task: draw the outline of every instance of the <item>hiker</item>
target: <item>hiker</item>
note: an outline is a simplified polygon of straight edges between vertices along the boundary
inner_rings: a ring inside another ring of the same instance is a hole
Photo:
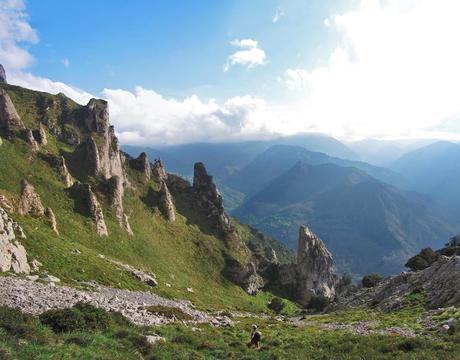
[[[248,348],[252,348],[250,347],[255,346],[258,350],[260,347],[261,338],[261,334],[257,329],[257,325],[253,324],[252,327],[251,339],[249,343],[247,344]]]

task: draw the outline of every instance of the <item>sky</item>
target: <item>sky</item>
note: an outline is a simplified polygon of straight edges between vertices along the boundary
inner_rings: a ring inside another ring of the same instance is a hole
[[[305,132],[316,132],[347,140],[367,138],[434,138],[460,140],[460,23],[457,18],[460,11],[460,0],[137,0],[0,0],[0,62],[6,68],[9,83],[53,93],[62,92],[83,105],[92,97],[105,98],[109,103],[111,120],[122,143],[153,146],[208,141],[216,142],[268,138]]]

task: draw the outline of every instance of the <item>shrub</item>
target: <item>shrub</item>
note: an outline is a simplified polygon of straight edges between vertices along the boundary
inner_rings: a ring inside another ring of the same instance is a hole
[[[422,270],[432,265],[439,257],[440,256],[436,253],[430,248],[424,248],[426,249],[422,249],[420,253],[410,258],[405,265],[405,266],[409,268],[413,271],[417,271]]]
[[[152,349],[152,345],[150,344],[145,336],[141,335],[132,335],[128,337],[128,340],[141,354],[146,355],[150,353]]]
[[[362,286],[366,288],[370,288],[376,286],[382,279],[382,278],[379,274],[375,273],[365,275],[362,279]]]
[[[104,330],[108,329],[112,321],[110,314],[89,304],[79,303],[74,306],[75,307],[64,309],[50,310],[40,315],[40,321],[51,328],[55,332],[68,332],[80,330]]]
[[[274,297],[267,306],[268,306],[268,308],[272,310],[276,313],[279,314],[285,307],[285,303],[282,299],[278,297]]]
[[[36,327],[37,323],[36,318],[30,315],[22,313],[20,310],[15,309],[4,306],[0,306],[0,327],[4,328],[9,334],[23,338],[32,339],[36,337],[37,329]]]
[[[319,296],[313,295],[315,296],[312,296],[307,307],[309,309],[311,309],[315,311],[322,311],[326,308],[329,303],[329,299],[326,297],[322,295],[317,295]]]

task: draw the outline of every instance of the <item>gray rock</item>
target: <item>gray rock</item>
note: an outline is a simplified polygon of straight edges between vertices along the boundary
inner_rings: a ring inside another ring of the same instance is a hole
[[[145,337],[148,343],[153,345],[154,344],[158,342],[165,342],[166,340],[165,338],[158,335],[149,335]]]
[[[31,271],[27,258],[27,253],[24,247],[20,244],[20,239],[25,237],[23,230],[8,214],[4,209],[0,207],[0,272],[11,271],[18,273],[23,273],[27,274]]]
[[[56,218],[54,213],[52,209],[48,207],[45,210],[45,215],[48,219],[51,229],[58,235],[59,235],[59,231],[58,231]]]
[[[91,187],[88,183],[84,183],[76,182],[69,190],[70,195],[75,199],[76,205],[77,210],[85,215],[90,217],[95,225],[97,234],[101,236],[108,236],[108,231],[106,226],[102,209],[98,201],[96,196],[93,192]]]
[[[157,159],[155,159],[152,169],[152,175],[155,180],[159,182],[168,180],[168,175],[162,162],[160,158]]]
[[[38,129],[33,131],[33,134],[36,141],[39,145],[46,146],[48,142],[47,140],[47,136],[45,128],[43,124],[41,122]]]
[[[44,215],[45,209],[42,204],[41,199],[38,193],[36,192],[34,187],[25,180],[21,181],[21,196],[18,211],[22,216],[29,215],[39,217]]]
[[[66,163],[65,158],[62,156],[49,155],[46,159],[54,169],[56,169],[61,178],[64,182],[67,188],[71,187],[74,183],[72,177],[69,172]]]
[[[2,64],[0,64],[0,83],[5,83],[5,84],[7,83],[7,79],[5,70]]]
[[[128,218],[124,211],[123,202],[123,198],[124,190],[122,182],[119,176],[116,175],[108,180],[109,193],[109,197],[111,204],[113,210],[116,218],[118,221],[121,228],[125,230],[129,235],[133,235],[132,229],[131,229]]]
[[[27,128],[24,131],[24,136],[26,143],[28,143],[29,144],[32,151],[32,152],[36,152],[39,150],[39,146],[33,134],[32,130],[31,130]]]
[[[4,133],[8,139],[12,139],[18,136],[25,128],[25,127],[16,110],[13,103],[10,98],[8,94],[5,89],[0,89],[0,131]]]
[[[160,195],[159,204],[159,208],[162,213],[168,221],[173,222],[176,220],[175,207],[174,205],[172,196],[167,186],[165,181],[161,181]]]
[[[146,153],[142,152],[139,156],[138,158],[134,159],[131,160],[131,167],[138,171],[142,172],[144,175],[146,181],[150,180],[150,179],[152,175],[152,170],[150,162],[148,157]]]

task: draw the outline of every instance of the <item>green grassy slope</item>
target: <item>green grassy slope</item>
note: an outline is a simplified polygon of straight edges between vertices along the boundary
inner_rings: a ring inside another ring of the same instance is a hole
[[[130,169],[128,174],[133,186],[125,191],[124,208],[129,217],[135,235],[131,237],[121,229],[101,194],[97,196],[103,204],[105,219],[110,233],[110,237],[99,237],[89,219],[74,211],[74,202],[68,195],[58,175],[39,154],[30,155],[27,145],[20,139],[13,142],[5,140],[0,148],[0,192],[17,202],[20,194],[20,181],[25,178],[36,188],[45,207],[50,207],[54,210],[60,232],[59,236],[52,232],[45,219],[12,215],[22,225],[28,237],[23,242],[31,259],[36,258],[44,264],[42,270],[59,277],[65,284],[80,286],[82,281],[95,280],[99,283],[122,288],[151,290],[115,265],[102,258],[98,254],[127,263],[135,267],[154,272],[157,276],[159,284],[153,291],[163,296],[188,299],[201,308],[206,309],[236,308],[258,311],[264,309],[271,295],[261,294],[255,297],[249,296],[238,286],[226,280],[221,274],[224,264],[223,254],[227,251],[223,241],[210,232],[204,233],[196,221],[188,221],[189,212],[178,214],[177,221],[170,223],[143,201],[150,187],[159,188],[154,182],[144,184],[139,174]],[[52,105],[53,111],[47,116],[54,117],[49,121],[57,121],[63,110],[62,106],[73,108],[80,106],[60,95],[54,96],[7,85],[1,85],[6,88],[24,122],[32,129],[36,128],[43,116],[37,106],[45,100]],[[72,150],[69,146],[56,140],[52,135],[48,133],[49,145],[40,148],[40,153],[58,154]],[[188,198],[180,198],[181,208],[193,208],[194,203],[187,203]],[[191,286],[193,293],[187,291]],[[167,288],[166,283],[172,284]]]

